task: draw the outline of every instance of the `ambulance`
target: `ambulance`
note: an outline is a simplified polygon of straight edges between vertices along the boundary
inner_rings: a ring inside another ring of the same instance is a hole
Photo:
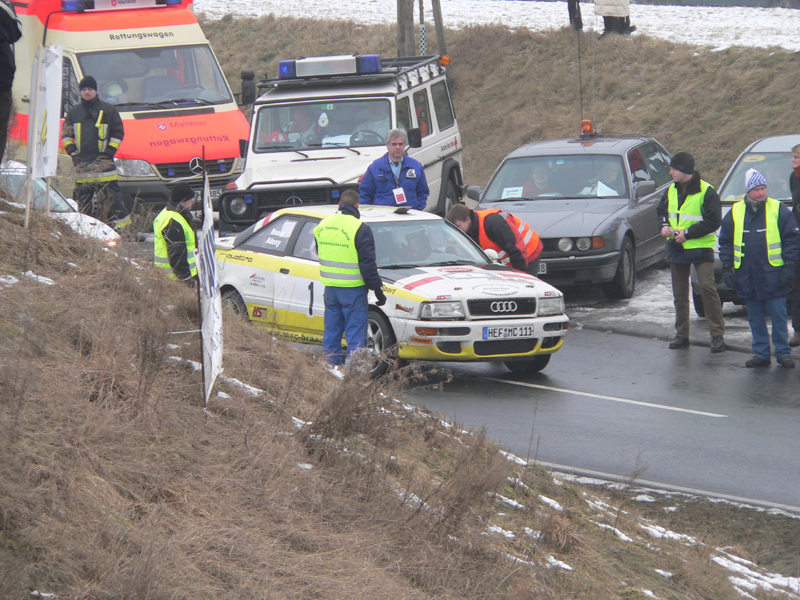
[[[123,200],[130,211],[135,205],[155,210],[163,207],[170,197],[171,183],[185,179],[196,191],[202,187],[200,162],[204,157],[214,198],[242,173],[242,160],[239,156],[239,140],[249,136],[249,124],[239,108],[215,56],[194,15],[191,0],[20,0],[14,2],[23,33],[22,37],[15,45],[17,70],[13,86],[17,116],[10,129],[11,137],[19,140],[19,155],[25,156],[28,122],[31,69],[38,45],[57,44],[63,46],[61,116],[80,100],[78,82],[89,74],[97,80],[99,98],[116,106],[124,122],[125,136],[115,158]],[[67,157],[60,148],[61,163]]]

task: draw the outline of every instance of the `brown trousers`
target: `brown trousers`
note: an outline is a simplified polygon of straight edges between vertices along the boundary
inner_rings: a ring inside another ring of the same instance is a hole
[[[721,305],[714,278],[714,263],[710,262],[694,263],[697,273],[702,295],[705,314],[711,337],[724,336],[724,322]],[[674,303],[676,313],[675,326],[678,338],[689,338],[690,328],[690,316],[691,264],[670,263],[672,274],[672,280]]]

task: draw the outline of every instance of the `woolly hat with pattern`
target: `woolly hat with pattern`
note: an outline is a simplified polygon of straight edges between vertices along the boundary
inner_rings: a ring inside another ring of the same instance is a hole
[[[695,162],[694,157],[690,154],[686,152],[677,152],[672,158],[670,165],[672,168],[683,173],[692,175],[694,174]]]
[[[745,193],[749,193],[753,189],[757,187],[763,186],[767,186],[767,182],[765,178],[758,170],[751,168],[746,172],[745,177]]]
[[[93,76],[85,76],[79,83],[79,91],[86,88],[90,88],[97,91],[97,82]]]

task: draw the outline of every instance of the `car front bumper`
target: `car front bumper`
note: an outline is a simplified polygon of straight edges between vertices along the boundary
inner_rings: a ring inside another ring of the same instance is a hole
[[[599,255],[559,257],[552,257],[544,255],[539,259],[546,265],[547,272],[538,277],[555,286],[584,285],[590,285],[606,283],[612,280],[616,273],[620,258],[620,251],[616,251]]]

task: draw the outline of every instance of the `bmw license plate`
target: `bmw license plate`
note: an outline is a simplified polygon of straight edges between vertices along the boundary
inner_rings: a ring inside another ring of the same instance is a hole
[[[531,338],[535,337],[534,328],[533,326],[517,326],[513,327],[483,327],[483,340]]]
[[[547,263],[543,262],[540,262],[538,266],[538,274],[540,275],[547,274]]]

